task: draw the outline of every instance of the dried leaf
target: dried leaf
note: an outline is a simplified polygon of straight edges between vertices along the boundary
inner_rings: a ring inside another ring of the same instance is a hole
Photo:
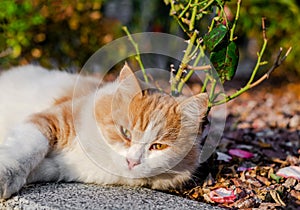
[[[229,162],[232,158],[232,157],[224,153],[220,152],[216,152],[217,154],[217,160],[221,160],[227,162]]]
[[[229,190],[224,188],[219,188],[212,191],[211,191],[209,195],[211,200],[218,203],[233,203],[236,198],[236,195],[235,195],[233,190]]]
[[[298,166],[289,166],[284,168],[278,169],[280,170],[276,173],[279,177],[280,176],[287,178],[290,177],[294,178],[298,180],[300,180],[300,167]]]
[[[286,206],[286,204],[281,200],[280,196],[275,190],[271,190],[270,193],[271,196],[276,203],[282,205],[282,206]]]

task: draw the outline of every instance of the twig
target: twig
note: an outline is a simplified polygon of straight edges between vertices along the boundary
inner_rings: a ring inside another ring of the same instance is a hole
[[[282,57],[280,57],[282,53],[282,48],[280,48],[280,49],[274,62],[274,63],[270,69],[259,79],[250,85],[250,88],[252,88],[256,86],[262,82],[263,81],[269,78],[270,74],[278,67],[279,67],[289,54],[292,49],[292,47],[290,47],[287,51],[285,55]]]
[[[189,8],[192,0],[189,0],[189,2],[182,12],[180,14],[178,17],[179,18],[181,18],[186,12]]]
[[[124,32],[125,32],[133,46],[134,46],[136,53],[135,59],[136,59],[139,64],[140,67],[142,71],[145,82],[147,83],[149,82],[148,79],[144,66],[141,59],[138,45],[133,39],[126,26],[123,26],[122,28]]]
[[[210,70],[211,69],[211,65],[197,66],[195,66],[187,65],[187,69],[197,71]]]

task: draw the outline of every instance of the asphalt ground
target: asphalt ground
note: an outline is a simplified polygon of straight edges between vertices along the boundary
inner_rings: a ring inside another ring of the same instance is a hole
[[[142,209],[144,210],[149,209],[182,209],[187,210],[191,209],[200,210],[209,210],[220,209],[220,208],[209,205],[177,196],[145,188],[132,188],[121,186],[101,186],[88,184],[72,183],[47,183],[43,184],[39,184],[29,185],[23,188],[18,194],[3,202],[0,202],[0,209],[43,209],[47,210],[62,209],[76,209],[80,210],[85,209]]]

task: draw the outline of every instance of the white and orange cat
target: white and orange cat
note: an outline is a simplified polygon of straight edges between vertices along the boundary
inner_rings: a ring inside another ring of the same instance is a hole
[[[145,89],[126,63],[116,81],[99,86],[97,78],[82,77],[77,81],[78,75],[71,74],[55,70],[49,71],[44,68],[30,65],[16,68],[3,72],[0,77],[0,198],[8,198],[13,194],[17,192],[27,183],[57,181],[72,181],[88,183],[145,186],[156,189],[165,189],[177,187],[189,180],[199,163],[199,144],[196,140],[202,119],[206,113],[208,100],[206,94],[201,94],[190,97],[180,97],[174,98],[167,94],[151,89]]]

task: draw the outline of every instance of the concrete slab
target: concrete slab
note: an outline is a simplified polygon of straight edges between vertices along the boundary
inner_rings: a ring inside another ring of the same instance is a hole
[[[45,184],[38,184],[26,186],[15,196],[4,202],[0,203],[0,209],[42,209],[46,210],[67,209],[77,210],[88,209],[144,209],[142,210],[153,209],[162,209],[207,210],[221,209],[210,205],[194,201],[165,193],[144,188],[132,188],[120,186],[105,186],[91,185],[76,183],[47,183]]]

